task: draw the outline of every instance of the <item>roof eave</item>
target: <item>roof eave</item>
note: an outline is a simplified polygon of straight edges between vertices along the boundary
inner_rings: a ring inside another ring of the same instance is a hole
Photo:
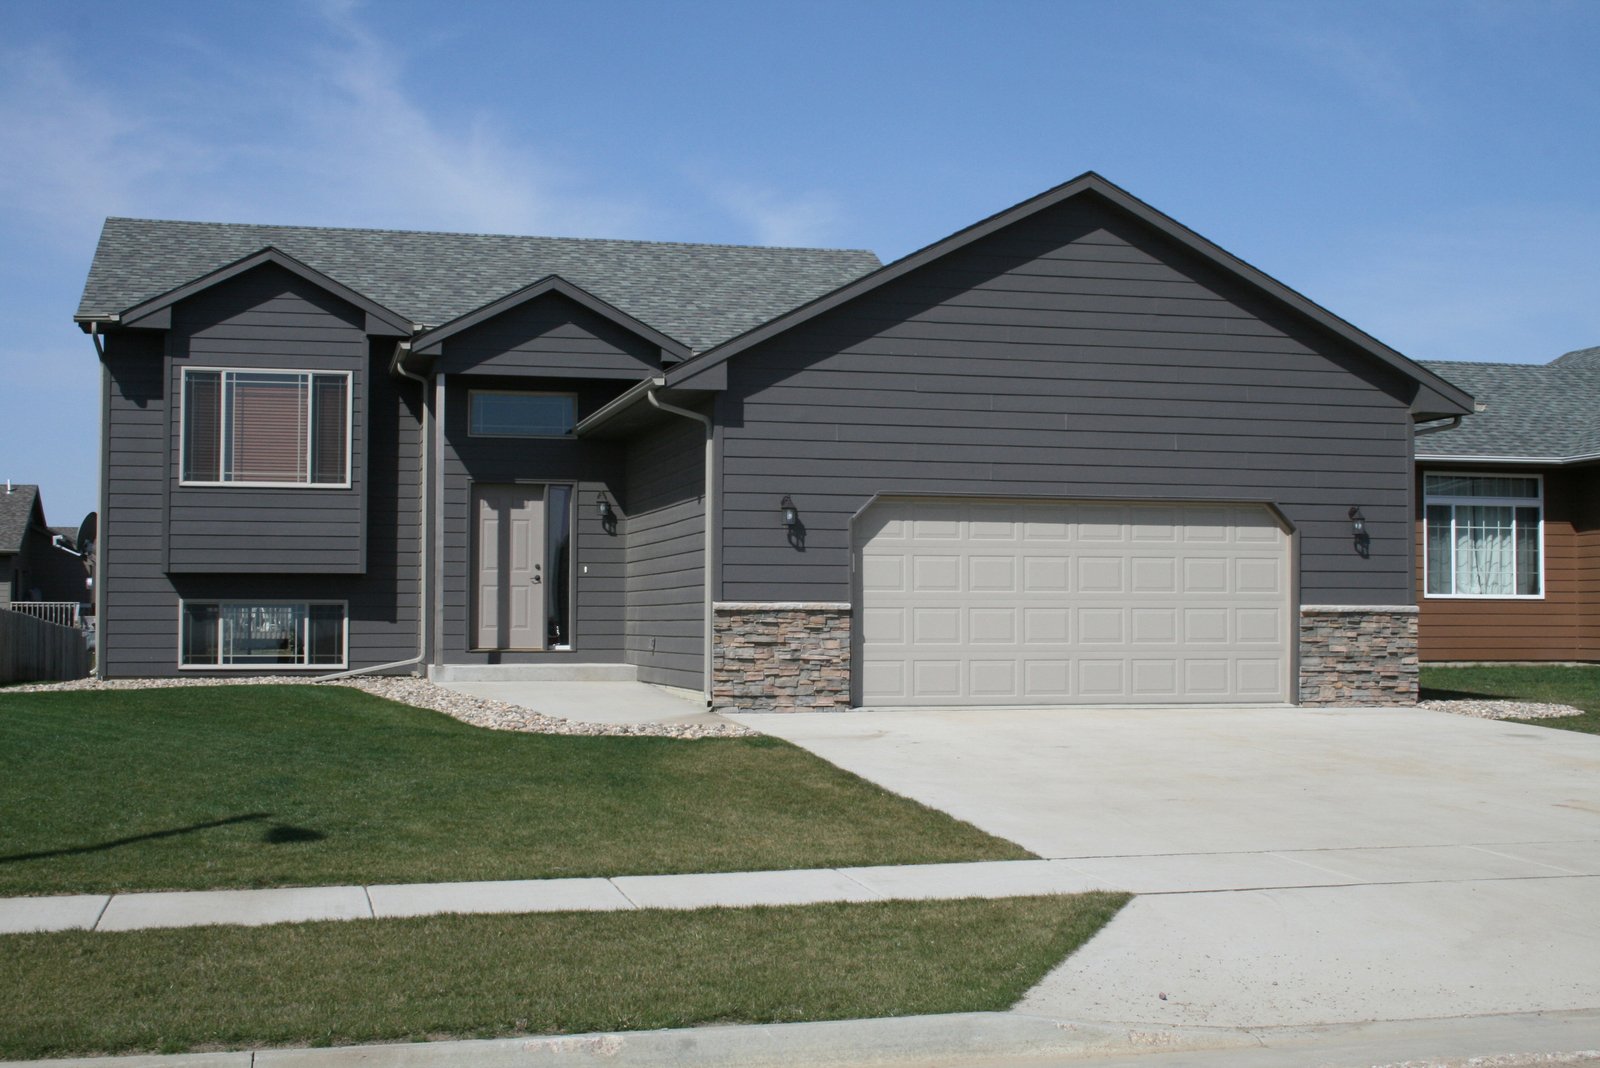
[[[1430,406],[1447,415],[1471,413],[1473,401],[1470,395],[1278,281],[1102,177],[1093,170],[980,221],[710,349],[668,371],[669,385],[689,386],[690,380],[746,349],[1032,215],[1077,196],[1091,192],[1145,222],[1173,240],[1299,312],[1438,397],[1439,404]]]
[[[421,356],[436,356],[446,340],[527,302],[551,293],[557,293],[622,328],[643,338],[661,349],[663,356],[685,361],[692,355],[688,346],[618,308],[587,290],[568,281],[557,274],[549,274],[530,284],[438,326],[423,330],[412,341],[412,351]]]
[[[269,245],[158,295],[140,302],[115,314],[74,316],[81,328],[97,323],[128,327],[166,328],[170,325],[171,306],[189,297],[255,268],[269,263],[283,268],[356,307],[366,314],[366,333],[391,336],[410,336],[415,328],[409,320],[338,281],[276,248]]]

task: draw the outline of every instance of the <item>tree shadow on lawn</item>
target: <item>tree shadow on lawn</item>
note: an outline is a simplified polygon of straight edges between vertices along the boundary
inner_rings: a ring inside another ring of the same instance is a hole
[[[90,845],[0,856],[0,864],[13,863],[102,852],[133,844],[181,836],[221,827],[245,823],[269,821],[273,814],[257,812],[198,823],[186,826],[120,838]],[[262,835],[262,841],[267,844],[287,844],[320,841],[327,835],[313,829],[273,823],[267,826]]]

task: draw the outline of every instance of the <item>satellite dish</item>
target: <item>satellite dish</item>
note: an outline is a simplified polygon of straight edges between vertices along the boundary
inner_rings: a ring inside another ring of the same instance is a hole
[[[92,511],[85,516],[78,529],[75,541],[75,546],[79,552],[87,554],[97,537],[98,517],[97,512]]]

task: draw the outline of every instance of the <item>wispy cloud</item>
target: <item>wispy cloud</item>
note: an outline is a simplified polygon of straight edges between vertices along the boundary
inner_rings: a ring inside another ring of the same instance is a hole
[[[175,179],[185,181],[206,167],[210,153],[195,142],[163,124],[159,118],[141,115],[133,101],[96,85],[69,67],[62,57],[43,47],[0,53],[0,200],[6,205],[5,214],[37,235],[80,243],[83,233],[97,228],[101,215],[136,211],[152,189]]]
[[[1600,303],[1595,300],[1594,248],[1600,245],[1600,211],[1498,204],[1376,233],[1353,235],[1352,246],[1328,255],[1328,274],[1310,281],[1306,288],[1333,309],[1413,358],[1521,362],[1544,362],[1574,348],[1600,344]]]
[[[843,215],[837,200],[830,194],[818,191],[790,191],[753,183],[702,177],[696,181],[719,209],[730,216],[749,231],[753,244],[808,247],[837,243]]]
[[[581,166],[559,166],[539,145],[517,144],[505,131],[514,125],[487,108],[462,117],[449,114],[419,93],[402,50],[372,30],[356,3],[329,0],[307,8],[325,44],[288,56],[241,57],[230,40],[226,54],[200,40],[182,42],[186,60],[165,76],[116,85],[82,58],[43,47],[0,53],[0,190],[13,217],[32,222],[41,233],[74,235],[110,213],[540,233],[624,233],[644,212],[636,202],[594,194]]]

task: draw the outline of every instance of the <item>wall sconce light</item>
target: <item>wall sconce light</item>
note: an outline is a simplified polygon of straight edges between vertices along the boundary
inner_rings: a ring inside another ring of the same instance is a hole
[[[598,497],[598,514],[603,524],[607,524],[615,521],[615,513],[610,502],[603,492]]]
[[[1358,506],[1352,506],[1349,510],[1348,515],[1351,522],[1351,526],[1352,536],[1357,539],[1361,538],[1365,532],[1365,520]]]
[[[791,529],[797,526],[799,522],[798,511],[790,496],[786,495],[782,499],[780,505],[782,513],[782,525]]]

